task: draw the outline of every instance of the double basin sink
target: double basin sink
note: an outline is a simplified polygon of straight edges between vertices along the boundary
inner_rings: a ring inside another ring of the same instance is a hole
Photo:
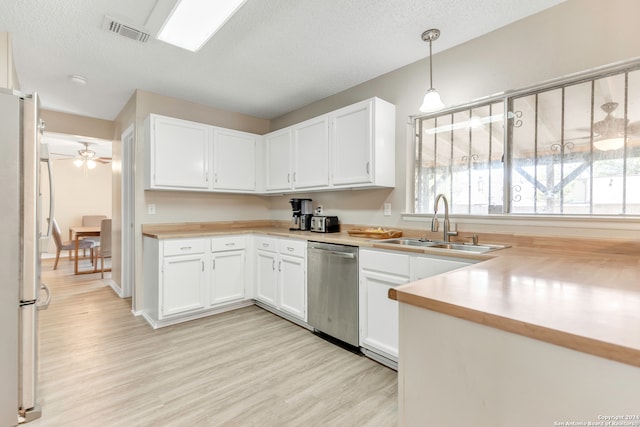
[[[400,245],[431,248],[469,252],[478,253],[485,253],[509,247],[506,245],[482,244],[459,243],[439,241],[435,241],[426,239],[414,238],[394,238],[392,239],[388,239],[376,240],[377,243],[393,244]]]

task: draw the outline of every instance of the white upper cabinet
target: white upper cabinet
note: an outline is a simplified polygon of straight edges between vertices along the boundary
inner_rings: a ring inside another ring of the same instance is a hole
[[[145,189],[154,189],[204,191],[256,192],[256,147],[259,136],[244,132],[207,125],[189,121],[152,114],[145,121]]]
[[[327,188],[329,184],[329,124],[328,115],[324,115],[304,122],[294,126],[292,130],[293,134],[293,154],[294,158],[293,169],[293,187],[296,189]]]
[[[378,98],[372,98],[263,136],[152,114],[145,121],[145,189],[250,193],[287,193],[301,191],[336,190],[354,188],[395,187],[395,106]]]
[[[146,161],[145,188],[172,189],[205,190],[209,188],[208,177],[208,162],[211,139],[211,127],[203,124],[173,118],[154,115],[150,115],[145,122],[145,135],[147,152],[145,157]]]
[[[266,156],[265,183],[265,188],[267,191],[278,190],[290,190],[292,187],[292,131],[290,127],[282,130],[265,135],[264,140]]]
[[[354,187],[364,186],[391,187],[395,186],[395,106],[378,98],[373,98],[335,111],[330,114],[332,163],[331,184],[335,187]]]
[[[213,139],[214,143],[213,156],[214,171],[212,187],[215,190],[229,190],[253,192],[256,188],[256,142],[258,137],[254,134],[215,127],[213,133]]]

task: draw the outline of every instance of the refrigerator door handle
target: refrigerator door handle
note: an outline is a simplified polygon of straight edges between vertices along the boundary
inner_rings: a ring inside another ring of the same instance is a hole
[[[41,282],[40,289],[45,291],[47,295],[47,299],[42,303],[41,304],[37,304],[37,310],[46,310],[48,307],[51,301],[52,296],[50,290],[46,284]]]
[[[40,237],[46,238],[50,238],[52,235],[53,222],[52,219],[56,216],[54,215],[55,201],[54,181],[53,172],[53,168],[51,159],[47,151],[45,161],[46,161],[48,174],[49,192],[49,215],[48,226],[46,235]]]

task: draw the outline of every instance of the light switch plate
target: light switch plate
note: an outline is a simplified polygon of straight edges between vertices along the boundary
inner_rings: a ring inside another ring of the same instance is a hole
[[[148,214],[152,215],[156,214],[156,205],[154,204],[148,204]]]
[[[323,205],[318,205],[315,210],[315,214],[318,215],[323,215]]]
[[[383,215],[386,216],[391,216],[391,203],[384,203],[384,208]]]

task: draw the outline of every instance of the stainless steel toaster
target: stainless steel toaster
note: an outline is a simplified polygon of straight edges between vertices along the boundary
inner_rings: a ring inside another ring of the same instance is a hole
[[[311,219],[310,231],[315,232],[329,233],[332,232],[339,232],[340,230],[338,216],[313,216]]]

